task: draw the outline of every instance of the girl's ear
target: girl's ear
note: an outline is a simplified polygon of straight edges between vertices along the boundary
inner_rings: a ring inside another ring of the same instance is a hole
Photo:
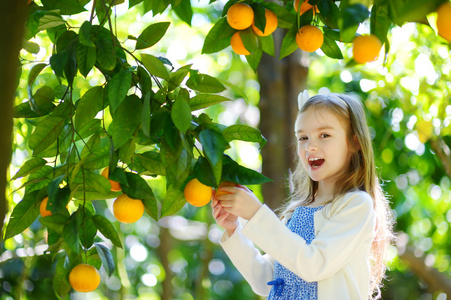
[[[354,134],[353,139],[354,145],[354,149],[352,149],[356,151],[354,152],[358,152],[361,149],[360,144],[356,135],[357,134]]]

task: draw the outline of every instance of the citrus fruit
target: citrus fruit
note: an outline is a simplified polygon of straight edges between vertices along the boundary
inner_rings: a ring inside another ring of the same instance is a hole
[[[123,194],[116,198],[113,204],[113,212],[117,220],[123,223],[133,223],[140,219],[144,212],[144,205],[142,201],[138,199],[133,199],[129,197],[125,194]]]
[[[229,25],[233,28],[238,30],[242,30],[247,28],[251,26],[254,20],[254,13],[251,7],[244,3],[236,3],[229,8],[227,12],[227,21]]]
[[[353,41],[353,56],[354,60],[358,63],[363,64],[377,60],[381,49],[382,45],[381,41],[373,34],[363,35],[355,37]]]
[[[69,282],[73,289],[79,292],[90,292],[96,289],[100,283],[100,276],[98,270],[94,267],[88,264],[79,264],[74,267],[71,271],[69,275]]]
[[[232,36],[231,41],[231,45],[232,49],[236,54],[241,55],[250,55],[250,53],[245,47],[240,36],[239,31],[236,31]]]
[[[51,211],[49,210],[47,210],[48,197],[46,197],[41,201],[40,208],[40,213],[42,217],[44,217],[52,215]]]
[[[266,24],[263,32],[253,24],[252,23],[252,28],[255,33],[260,36],[267,36],[273,33],[276,29],[278,24],[278,20],[276,14],[270,10],[269,9],[265,9],[265,14]]]
[[[111,187],[111,191],[117,192],[115,191],[121,191],[121,188],[119,182],[114,181],[109,179],[108,177],[109,171],[109,167],[106,167],[101,173],[102,176],[109,180]]]
[[[300,6],[299,15],[301,15],[307,11],[311,9],[315,8],[313,11],[313,15],[315,15],[315,13],[319,12],[317,7],[315,4],[315,7],[307,2],[309,1],[308,0],[304,0],[301,4]],[[294,9],[297,13],[298,11],[299,5],[299,1],[301,0],[295,0],[293,3]]]
[[[314,52],[322,46],[324,40],[324,36],[322,32],[318,27],[311,25],[306,25],[301,27],[299,31],[296,35],[296,42],[299,48],[307,52]]]
[[[437,18],[436,22],[438,33],[438,34],[449,42],[451,43],[451,2],[446,2],[439,7],[437,11]]]
[[[212,187],[203,184],[196,178],[189,180],[184,189],[184,195],[187,202],[192,205],[198,207],[204,206],[210,202],[212,195],[212,191],[213,191]]]

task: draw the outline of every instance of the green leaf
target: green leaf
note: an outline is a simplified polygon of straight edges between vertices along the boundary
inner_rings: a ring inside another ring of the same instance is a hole
[[[371,33],[376,35],[381,41],[383,43],[387,42],[387,35],[389,28],[391,24],[391,19],[389,13],[389,3],[387,2],[382,3],[378,1],[376,1],[373,6],[371,12]]]
[[[91,31],[96,48],[97,54],[97,62],[100,67],[108,71],[113,70],[116,66],[117,61],[117,57],[115,52],[114,45],[113,41],[111,37],[112,33],[108,30],[102,27],[96,26],[92,26]]]
[[[173,8],[173,9],[179,18],[186,23],[191,26],[191,22],[193,15],[193,11],[191,5],[191,1],[189,0],[180,0],[178,5],[176,5],[172,4]]]
[[[38,54],[40,51],[40,47],[38,44],[25,39],[23,39],[22,42],[22,48],[28,52],[34,54]]]
[[[188,103],[191,108],[191,111],[193,111],[201,109],[206,108],[215,104],[231,100],[223,96],[218,95],[202,94],[197,94],[197,95],[190,99],[189,103]]]
[[[268,9],[269,9],[276,14],[278,21],[278,27],[287,29],[291,28],[296,21],[296,15],[287,10],[286,8],[281,5],[277,3],[271,2],[262,2],[262,6],[263,6]]]
[[[156,44],[165,34],[170,24],[170,22],[162,22],[158,23],[154,23],[150,25],[145,29],[144,30],[138,38],[137,41],[135,49],[143,49],[148,48]]]
[[[298,29],[296,23],[294,26],[289,29],[282,41],[281,49],[280,52],[279,59],[281,59],[289,55],[299,48],[295,40]]]
[[[166,172],[167,176],[167,181],[175,186],[179,186],[183,184],[188,177],[189,176],[192,157],[184,147],[175,161],[167,166]]]
[[[171,117],[177,129],[184,133],[190,128],[192,118],[191,111],[190,107],[187,102],[183,97],[178,97],[180,98],[177,98],[172,107],[171,113]]]
[[[109,276],[113,274],[115,269],[115,265],[113,257],[109,249],[103,245],[98,243],[95,243],[95,248],[96,248],[102,262],[102,264]]]
[[[39,203],[36,198],[38,191],[35,190],[29,193],[26,193],[24,197],[14,208],[11,214],[10,219],[6,228],[5,235],[4,239],[6,240],[22,232],[26,229],[35,221],[39,214]]]
[[[198,76],[192,77],[191,77],[187,80],[186,85],[190,88],[194,90],[206,93],[219,93],[225,90],[225,88],[223,84],[217,79],[208,75],[204,74],[199,74]]]
[[[77,224],[77,219],[76,215],[81,212],[78,211],[77,212],[71,215],[68,222],[65,225],[63,229],[63,233],[62,235],[70,253],[75,253],[78,255],[80,247],[79,246],[79,224]]]
[[[141,165],[143,169],[148,173],[150,174],[147,175],[161,175],[165,176],[166,174],[165,169],[162,164],[159,152],[149,151],[147,152],[142,153],[138,154],[135,154],[134,159],[135,164]]]
[[[61,51],[63,52],[53,54],[50,58],[50,64],[55,74],[56,75],[60,77],[64,77],[64,71],[68,63],[69,59],[69,53],[66,51]]]
[[[387,1],[390,7],[390,14],[394,23],[399,26],[401,26],[407,22],[415,22],[422,21],[426,15],[433,11],[437,9],[437,5],[439,1],[432,1],[410,0],[404,1]]]
[[[104,92],[102,86],[97,86],[90,89],[82,96],[77,105],[77,109],[75,113],[75,129],[78,131],[85,127],[97,114],[103,107],[103,102]]]
[[[158,209],[156,199],[151,189],[147,183],[140,175],[130,172],[126,172],[128,186],[121,186],[124,193],[126,193],[130,198],[142,200],[145,207],[146,211],[150,216],[156,220],[158,220]]]
[[[262,47],[262,51],[272,56],[275,56],[275,52],[273,35],[267,35],[269,36],[264,36],[260,37],[260,39]]]
[[[171,185],[169,185],[167,189],[166,196],[163,200],[162,208],[161,213],[161,218],[171,215],[175,213],[181,209],[185,204],[186,200],[184,196],[183,190],[178,189]]]
[[[28,86],[30,90],[32,86],[37,77],[40,73],[48,64],[44,63],[40,63],[33,66],[30,70],[28,76]]]
[[[94,49],[95,45],[94,43],[91,39],[91,24],[89,21],[85,21],[80,28],[79,33],[79,40],[80,44],[81,44],[88,47],[93,47]]]
[[[130,89],[132,80],[132,73],[125,69],[118,73],[112,78],[108,84],[108,94],[110,106],[112,110],[113,114],[120,105],[125,98],[129,89]]]
[[[366,6],[359,4],[354,4],[345,7],[341,10],[342,12],[342,16],[340,26],[341,40],[344,42],[351,42],[355,35],[355,33],[360,23],[367,19],[370,13]]]
[[[60,134],[66,122],[65,118],[57,117],[52,115],[47,117],[43,120],[38,123],[35,130],[30,137],[29,142],[29,147],[33,150],[33,154],[37,155],[52,145],[56,141]]]
[[[222,17],[224,18],[219,19],[210,30],[205,38],[202,50],[202,54],[209,54],[218,52],[230,46],[230,42],[231,36],[236,32],[227,22],[226,17]]]
[[[266,144],[266,140],[258,129],[245,125],[232,125],[223,130],[223,135],[225,139],[229,142],[233,140],[240,140],[250,142],[255,142],[260,143],[261,148]]]
[[[221,179],[222,165],[222,159],[223,153],[228,145],[227,141],[224,138],[221,133],[210,129],[203,129],[199,134],[199,139],[201,143],[205,154],[211,166],[216,179],[218,185]]]
[[[175,89],[180,86],[183,81],[191,69],[191,65],[186,65],[180,68],[176,71],[170,74],[169,86],[168,87],[169,91],[171,91]]]
[[[92,216],[90,212],[86,209],[84,214],[82,213],[78,213],[76,217],[80,219],[77,222],[77,224],[80,224],[79,231],[80,236],[79,236],[81,244],[82,244],[85,249],[89,249],[94,243],[94,239],[96,235],[97,231],[97,228],[92,219]]]
[[[61,16],[50,14],[45,14],[44,16],[39,19],[38,31],[41,31],[56,27],[61,25],[65,25],[66,23],[62,18]]]
[[[218,186],[216,179],[210,164],[209,163],[207,159],[202,156],[200,156],[195,164],[193,169],[194,175],[200,182],[204,184],[209,186],[216,187]]]
[[[326,35],[324,35],[324,41],[322,47],[321,45],[321,49],[328,57],[336,59],[343,59],[343,56],[341,51],[335,40]]]
[[[134,154],[136,145],[135,140],[133,138],[129,140],[119,149],[119,159],[123,162],[128,165],[132,163],[132,161],[131,160]]]
[[[257,70],[257,68],[261,59],[262,55],[262,50],[261,48],[257,48],[256,50],[249,55],[246,55],[246,59],[250,66],[254,71],[255,73]]]
[[[118,234],[111,222],[106,218],[104,216],[98,215],[93,215],[92,220],[99,231],[117,247],[122,248],[122,244]]]
[[[112,135],[114,149],[118,149],[124,145],[134,134],[136,130],[141,123],[142,104],[139,98],[135,95],[131,95],[126,98],[118,107],[113,116],[114,124]]]
[[[41,168],[34,172],[30,174],[29,178],[28,176],[28,181],[18,188],[20,189],[24,187],[27,187],[26,191],[29,192],[36,190],[38,190],[44,187],[46,187],[51,180],[51,175],[53,172],[53,168],[47,165],[45,165],[41,167]]]
[[[249,102],[249,100],[247,96],[244,91],[237,86],[227,81],[223,80],[219,78],[215,78],[223,84],[231,88],[234,92],[240,96],[247,102]]]
[[[77,65],[79,70],[82,75],[86,78],[88,74],[93,68],[97,59],[97,55],[96,48],[94,47],[90,47],[80,44],[79,44],[77,48]]]
[[[68,280],[68,271],[65,267],[65,262],[66,256],[61,256],[63,257],[60,257],[56,265],[55,272],[53,278],[53,288],[58,297],[62,299],[66,298],[71,288],[71,286]]]
[[[41,2],[47,10],[52,10],[59,9],[61,14],[64,15],[72,15],[80,13],[85,11],[87,10],[83,7],[90,1],[88,0],[42,0]]]
[[[38,170],[47,163],[47,161],[41,158],[39,158],[35,157],[25,162],[19,170],[11,179],[12,180],[22,177],[26,176]]]
[[[151,74],[155,76],[163,79],[167,80],[171,79],[168,71],[161,60],[154,56],[149,54],[142,54],[142,61],[144,65],[144,66],[149,72]]]
[[[261,184],[267,182],[271,182],[272,180],[265,176],[251,169],[241,166],[233,160],[228,156],[224,155],[223,159],[223,163],[222,176],[221,181],[229,181],[245,185]]]
[[[63,234],[63,230],[65,225],[68,220],[68,216],[59,214],[57,215],[52,215],[44,217],[39,219],[40,223],[49,229],[59,234]]]

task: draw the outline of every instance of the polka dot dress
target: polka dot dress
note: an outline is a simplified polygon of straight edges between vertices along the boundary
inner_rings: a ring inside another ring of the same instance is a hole
[[[276,261],[274,268],[274,280],[267,283],[272,286],[268,299],[275,300],[288,299],[311,300],[316,300],[318,292],[317,289],[317,282],[307,282],[302,279]],[[323,207],[307,207],[301,206],[296,208],[290,220],[288,221],[287,226],[291,231],[301,236],[305,240],[307,244],[310,244],[315,237],[314,224],[314,213]]]

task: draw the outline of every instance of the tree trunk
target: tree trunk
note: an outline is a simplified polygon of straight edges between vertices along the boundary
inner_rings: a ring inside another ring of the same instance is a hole
[[[264,201],[270,208],[274,209],[278,208],[287,196],[287,177],[289,169],[293,169],[294,165],[293,163],[296,152],[294,133],[294,124],[298,110],[297,103],[297,97],[298,93],[306,88],[306,83],[308,70],[307,66],[301,65],[301,52],[299,50],[279,61],[277,52],[275,58],[264,53],[258,68],[257,72],[260,85],[260,101],[259,105],[260,113],[260,129],[263,135],[268,141],[266,145],[262,148],[262,173],[275,181],[264,184],[262,188]],[[274,37],[280,39],[281,35],[279,34]],[[282,43],[275,42],[276,46]]]
[[[25,25],[27,0],[0,0],[0,40],[2,44],[0,48],[0,103],[1,107],[0,112],[0,188],[0,232],[2,232],[7,209],[6,187],[7,185],[7,173],[11,158],[12,140],[12,129],[13,125],[12,116],[12,110],[17,80],[17,73],[19,65],[19,52],[21,48]],[[1,235],[0,239],[2,241],[3,235]]]

